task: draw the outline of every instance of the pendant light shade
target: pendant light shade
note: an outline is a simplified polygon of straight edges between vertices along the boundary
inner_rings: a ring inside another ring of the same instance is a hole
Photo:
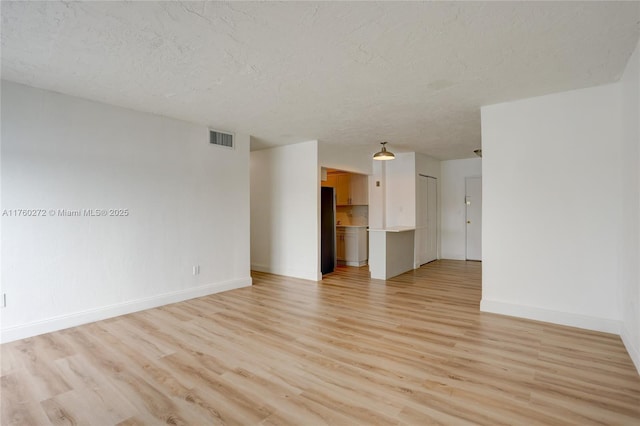
[[[373,155],[373,159],[376,160],[391,160],[395,159],[395,155],[391,152],[387,151],[386,146],[387,142],[381,142],[382,147],[381,151],[378,152]]]

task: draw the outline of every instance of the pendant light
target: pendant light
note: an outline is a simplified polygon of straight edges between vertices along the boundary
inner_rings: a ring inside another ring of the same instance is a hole
[[[393,153],[386,150],[386,146],[387,142],[381,142],[382,147],[381,151],[378,152],[373,155],[373,159],[376,160],[391,160],[395,159],[395,155]]]

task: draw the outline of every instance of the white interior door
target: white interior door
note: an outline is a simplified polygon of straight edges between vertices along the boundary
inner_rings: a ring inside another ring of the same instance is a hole
[[[418,181],[416,228],[415,235],[416,241],[415,245],[416,257],[415,262],[417,266],[430,262],[437,259],[437,179],[432,177],[420,175]]]
[[[465,182],[466,224],[466,260],[482,260],[482,255],[481,251],[482,247],[482,182],[481,177],[466,177]]]

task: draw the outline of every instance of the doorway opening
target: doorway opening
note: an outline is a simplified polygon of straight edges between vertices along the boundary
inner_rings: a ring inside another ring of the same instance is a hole
[[[368,237],[367,233],[369,208],[368,202],[369,182],[369,176],[342,170],[322,168],[321,189],[321,271],[323,275],[334,271],[337,266],[350,266],[361,267],[368,265]]]

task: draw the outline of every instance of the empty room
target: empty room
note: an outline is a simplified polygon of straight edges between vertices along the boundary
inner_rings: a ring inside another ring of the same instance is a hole
[[[0,425],[419,425],[640,424],[640,2],[419,2],[1,1],[0,156]]]

